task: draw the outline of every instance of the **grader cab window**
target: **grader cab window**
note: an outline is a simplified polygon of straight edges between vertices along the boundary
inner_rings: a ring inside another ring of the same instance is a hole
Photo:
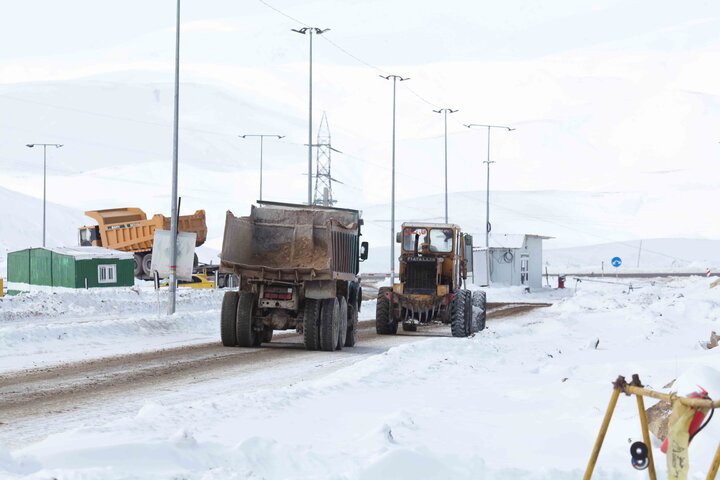
[[[429,250],[432,252],[447,253],[452,252],[453,244],[453,230],[448,228],[436,228],[430,230],[430,241]]]
[[[414,251],[416,239],[416,236],[419,236],[418,245],[422,245],[423,243],[427,242],[426,235],[427,237],[427,229],[423,228],[415,228],[409,227],[404,229],[403,234],[403,250],[408,251]]]

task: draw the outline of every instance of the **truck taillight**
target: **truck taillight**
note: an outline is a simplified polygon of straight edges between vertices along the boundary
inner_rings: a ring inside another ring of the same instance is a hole
[[[266,288],[263,295],[263,298],[269,300],[292,300],[293,294],[292,290],[293,289],[289,288],[285,291],[277,290],[271,290]]]

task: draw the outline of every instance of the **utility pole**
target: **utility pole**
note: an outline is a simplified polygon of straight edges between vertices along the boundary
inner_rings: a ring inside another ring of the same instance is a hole
[[[260,179],[259,200],[262,201],[263,197],[262,193],[263,189],[263,141],[265,137],[273,137],[279,139],[285,138],[284,136],[273,134],[246,134],[238,136],[244,139],[251,137],[260,137]]]
[[[394,283],[395,275],[395,203],[395,165],[396,143],[396,87],[397,81],[406,81],[410,79],[395,75],[389,75],[385,76],[380,75],[381,78],[393,81],[393,97],[392,120],[392,172],[391,181],[392,185],[391,190],[391,217],[390,228],[391,232],[390,243],[391,247],[390,258],[390,271],[391,287]]]
[[[27,148],[32,148],[36,146],[43,146],[43,225],[42,246],[45,247],[46,245],[46,175],[46,150],[48,146],[52,146],[56,148],[60,148],[64,145],[60,144],[39,144],[26,144]]]
[[[308,205],[312,205],[312,68],[313,42],[312,44],[313,34],[320,35],[330,30],[329,28],[325,29],[321,29],[316,27],[305,27],[298,29],[290,29],[297,33],[309,35],[309,98],[308,145],[308,192],[307,201]]]
[[[180,0],[177,0],[176,21],[176,43],[175,60],[174,101],[173,147],[172,179],[171,210],[171,235],[170,258],[169,293],[169,299],[167,312],[170,316],[175,313],[176,299],[177,275],[176,269],[177,257],[178,212],[178,137],[179,115],[179,60],[180,38]]]
[[[493,128],[498,128],[505,129],[508,131],[513,131],[516,129],[510,127],[497,125],[477,124],[466,124],[466,128],[479,127],[487,128],[487,160],[483,162],[487,165],[486,203],[486,221],[485,244],[486,248],[489,248],[489,234],[491,230],[491,224],[489,218],[489,206],[490,164],[495,162],[490,160],[490,130]]]
[[[444,114],[444,131],[445,169],[445,223],[448,224],[448,174],[447,151],[447,113],[454,113],[459,111],[448,108],[445,108],[437,110],[432,110],[436,113]]]

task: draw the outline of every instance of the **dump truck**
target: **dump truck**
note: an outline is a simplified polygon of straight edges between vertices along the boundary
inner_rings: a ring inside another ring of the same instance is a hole
[[[157,213],[149,220],[144,211],[138,208],[115,208],[110,209],[86,211],[85,215],[95,220],[98,225],[84,226],[79,229],[79,246],[98,246],[128,252],[133,252],[135,263],[134,273],[137,278],[151,278],[152,251],[155,229],[170,230],[171,218]],[[204,210],[198,210],[193,215],[178,216],[178,231],[185,232],[193,232],[197,233],[196,246],[200,246],[205,242],[207,235],[207,229]]]
[[[401,231],[396,234],[396,241],[401,244],[401,255],[399,259],[399,282],[389,287],[381,287],[378,291],[376,309],[376,330],[378,334],[393,335],[397,333],[398,325],[402,325],[404,331],[416,331],[419,325],[441,322],[450,325],[453,337],[466,337],[485,328],[486,295],[484,291],[471,291],[462,287],[467,278],[468,262],[472,252],[472,236],[463,233],[458,225],[434,223],[402,223]]]
[[[362,300],[362,292],[358,275],[360,262],[368,257],[368,242],[360,242],[362,221],[360,211],[311,205],[300,205],[264,201],[252,206],[250,216],[238,217],[227,211],[220,263],[221,272],[238,275],[239,289],[226,292],[222,302],[220,324],[222,344],[227,347],[256,347],[271,341],[274,330],[294,329],[303,335],[306,350],[332,351],[354,346],[357,339],[357,322]]]

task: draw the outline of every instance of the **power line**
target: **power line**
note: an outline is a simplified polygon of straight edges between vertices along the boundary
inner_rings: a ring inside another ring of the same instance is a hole
[[[259,2],[278,13],[289,19],[306,27],[309,27],[309,25],[287,14],[279,9],[275,7],[263,0],[258,0]]]

